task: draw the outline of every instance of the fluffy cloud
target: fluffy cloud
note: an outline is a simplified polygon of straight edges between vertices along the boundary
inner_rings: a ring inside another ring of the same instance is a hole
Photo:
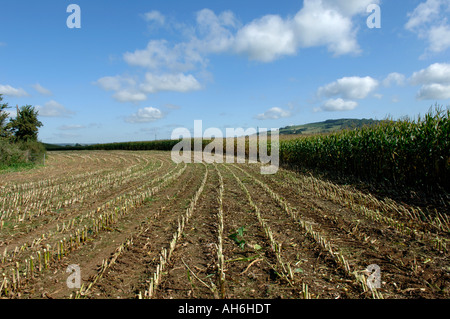
[[[437,53],[442,52],[450,48],[450,25],[438,25],[440,26],[435,26],[430,29],[429,34],[429,47],[430,51],[435,52]]]
[[[93,83],[99,86],[103,89],[107,91],[116,91],[120,90],[123,86],[132,86],[136,84],[136,81],[130,78],[122,77],[123,76],[118,76],[110,77],[112,76],[109,76],[101,78],[95,82]]]
[[[150,107],[145,107],[147,108],[139,109],[137,113],[134,114],[127,118],[126,117],[126,122],[131,123],[149,123],[163,118],[164,116],[163,112],[156,108]]]
[[[9,85],[0,85],[0,94],[1,94],[13,97],[20,97],[29,96],[29,95],[24,89],[20,88],[15,88]]]
[[[370,77],[345,77],[338,80],[323,87],[319,88],[318,92],[318,96],[323,97],[323,96],[327,97],[340,96],[344,99],[348,99],[352,100],[357,99],[365,99],[369,94],[373,92],[377,89],[379,85],[378,81]]]
[[[276,15],[268,15],[250,23],[239,30],[236,36],[235,49],[238,53],[244,53],[251,59],[266,62],[272,61],[283,55],[292,55],[296,53],[298,43],[291,23],[283,20],[282,18]]]
[[[291,112],[287,111],[284,110],[278,107],[275,107],[263,113],[256,116],[255,118],[259,120],[276,120],[282,118],[287,118],[292,116]]]
[[[428,51],[435,53],[442,52],[450,48],[450,26],[447,20],[447,14],[450,9],[450,0],[428,0],[423,2],[416,7],[414,11],[408,14],[409,19],[405,26],[406,29],[417,34],[419,38],[424,39],[429,43]]]
[[[446,2],[442,0],[428,0],[418,5],[412,13],[408,13],[409,20],[404,27],[409,30],[413,30],[419,28],[428,23],[434,20],[438,17],[440,12],[440,7]]]
[[[394,85],[403,86],[405,82],[406,77],[402,74],[395,72],[391,73],[383,80],[383,86],[388,87],[392,86],[394,83]]]
[[[130,102],[135,103],[147,100],[147,95],[136,88],[137,82],[134,78],[119,76],[109,76],[101,78],[93,83],[106,91],[115,91],[112,97],[116,100],[123,103]]]
[[[450,84],[450,64],[442,63],[436,63],[431,65],[427,68],[421,70],[417,72],[414,72],[410,80],[414,85],[425,84],[439,83],[444,84]]]
[[[234,14],[230,11],[225,11],[217,15],[211,9],[203,9],[197,13],[196,21],[197,23],[198,36],[195,36],[186,47],[190,50],[199,52],[201,54],[220,53],[229,50],[234,44],[235,38],[233,32],[241,24],[236,18]]]
[[[189,35],[189,41],[172,44],[165,40],[153,40],[149,41],[146,48],[124,53],[124,59],[128,64],[156,70],[171,70],[183,72],[194,69],[199,66],[203,67],[207,64],[206,60],[206,56],[212,53],[219,53],[227,51],[232,47],[234,40],[233,30],[240,25],[232,12],[226,11],[218,15],[208,9],[203,9],[196,14],[196,21],[195,32]]]
[[[196,18],[196,25],[189,37],[189,41],[177,43],[173,45],[164,40],[152,40],[148,43],[146,48],[123,54],[125,60],[128,64],[154,69],[164,67],[171,69],[177,68],[182,71],[193,68],[197,65],[204,66],[207,62],[206,56],[213,53],[237,53],[246,56],[250,59],[265,62],[270,62],[287,55],[295,55],[300,48],[326,46],[334,55],[351,54],[361,52],[356,37],[357,29],[352,20],[355,15],[366,13],[366,9],[369,4],[379,3],[379,0],[341,0],[337,1],[325,0],[304,0],[304,6],[292,17],[284,18],[278,15],[265,15],[244,25],[240,23],[232,12],[225,11],[217,15],[209,9],[204,9],[198,12]],[[159,19],[159,12],[152,12],[148,14],[152,19]]]
[[[422,86],[417,95],[417,99],[422,100],[443,100],[450,99],[450,84],[443,84],[433,83],[435,84],[430,84]]]
[[[141,90],[146,93],[156,93],[162,91],[185,92],[193,91],[201,89],[201,85],[194,76],[190,75],[181,74],[173,74],[155,75],[151,73],[147,73],[145,77],[145,81],[139,86]]]
[[[129,65],[142,67],[152,69],[159,69],[163,68],[167,69],[184,70],[192,69],[194,65],[182,45],[177,45],[171,48],[166,40],[151,40],[145,49],[139,50],[132,52],[126,52],[124,55],[124,59]]]
[[[128,90],[129,89],[124,89],[117,91],[112,97],[116,100],[125,103],[127,102],[131,102],[135,103],[145,101],[147,98],[146,94],[143,93],[132,89]]]
[[[36,106],[36,108],[39,112],[39,116],[48,117],[69,117],[75,113],[71,111],[59,103],[53,100],[50,101],[44,104],[44,106]]]
[[[251,59],[267,62],[272,61],[286,55],[295,55],[300,48],[307,48],[324,46],[335,55],[352,54],[359,53],[360,49],[356,39],[356,29],[352,20],[353,16],[366,12],[367,5],[380,2],[372,0],[333,1],[319,0],[305,0],[303,8],[292,18],[284,19],[277,15],[268,15],[253,21],[243,27],[236,33],[235,50],[240,53],[245,53]]]
[[[355,109],[358,105],[358,103],[354,101],[347,101],[340,98],[336,99],[332,99],[328,100],[323,104],[322,109],[323,110],[328,112],[345,111],[349,111]]]
[[[357,43],[356,36],[356,30],[353,25],[352,19],[353,15],[360,12],[360,6],[355,6],[353,10],[342,1],[335,3],[331,1],[305,0],[303,9],[298,12],[294,19],[294,25],[299,42],[302,47],[327,46],[328,50],[336,55],[340,55],[352,53],[358,53],[360,49]]]
[[[321,107],[313,109],[317,112],[322,111],[332,112],[341,111],[349,111],[358,107],[358,103],[353,100],[361,100],[366,98],[376,90],[379,86],[379,82],[371,77],[344,77],[326,85],[318,89],[317,94],[318,98],[330,98],[324,102]],[[401,77],[398,73],[392,73],[387,77],[385,81],[390,82],[394,80],[400,81]],[[378,94],[374,94],[375,97],[380,98],[382,97]]]
[[[146,47],[123,53],[123,59],[128,65],[147,69],[145,79],[139,83],[125,85],[119,77],[106,77],[97,81],[98,85],[106,90],[116,91],[115,98],[120,101],[144,101],[143,94],[151,94],[161,91],[187,92],[201,89],[202,85],[195,79],[194,72],[204,74],[209,62],[208,57],[213,54],[240,54],[251,60],[270,62],[285,56],[296,55],[300,49],[325,46],[333,55],[356,54],[361,51],[357,42],[357,28],[352,20],[356,15],[365,14],[368,4],[378,4],[380,0],[304,0],[302,8],[293,16],[284,18],[278,15],[265,15],[243,25],[230,10],[217,14],[209,9],[204,9],[196,13],[196,23],[192,27],[183,25],[183,29],[175,24],[174,26],[187,40],[173,43],[163,39],[154,39],[148,42]],[[151,11],[143,16],[146,20],[164,24],[165,17],[159,11]]]
[[[129,102],[136,103],[147,100],[147,94],[154,94],[163,91],[182,92],[184,93],[201,89],[202,87],[195,77],[192,75],[186,75],[182,73],[157,75],[147,72],[143,80],[138,80],[126,77],[118,76],[110,76],[101,78],[94,83],[106,91],[115,91],[115,93],[111,96],[116,100],[123,103]]]
[[[450,64],[440,63],[436,63],[431,65],[427,68],[414,73],[413,74],[410,79],[411,84],[416,85],[422,85],[422,86],[417,94],[417,99],[422,100],[443,100],[450,99]]]

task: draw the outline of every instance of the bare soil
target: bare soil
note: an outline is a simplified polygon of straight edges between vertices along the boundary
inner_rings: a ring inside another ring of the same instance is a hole
[[[34,217],[21,221],[16,214],[5,218],[0,237],[1,298],[54,298],[125,299],[144,298],[156,273],[162,268],[152,299],[297,299],[308,298],[331,299],[364,299],[378,296],[355,279],[358,274],[365,280],[370,274],[365,269],[370,265],[378,265],[381,272],[381,286],[376,291],[385,299],[449,299],[450,271],[448,244],[449,237],[448,225],[432,224],[428,221],[411,218],[386,204],[375,204],[342,187],[342,198],[334,192],[312,187],[302,174],[282,169],[276,175],[260,175],[258,164],[175,164],[170,159],[170,152],[55,152],[49,154],[46,166],[29,171],[0,175],[0,199],[12,196],[14,189],[29,195],[26,205],[46,200],[46,190],[55,199]],[[85,196],[82,201],[67,204],[56,213],[54,206],[67,199],[54,189],[77,189]],[[82,289],[68,288],[66,268],[75,264],[81,268]],[[79,235],[79,229],[85,229],[85,240],[76,245],[64,246],[64,253],[58,257],[56,247]],[[223,204],[223,266],[219,257],[219,203]],[[182,222],[186,220],[187,212],[192,212],[162,269],[163,252],[169,250]],[[38,254],[49,247],[54,247],[47,268],[43,266]],[[303,228],[305,224],[332,247],[333,253],[324,249],[319,240]],[[111,217],[103,227],[95,228],[94,219],[109,212]],[[138,193],[154,189],[150,197],[140,197]],[[351,270],[346,270],[338,260],[344,257]],[[93,187],[78,186],[83,182],[93,180]],[[220,279],[221,270],[225,274],[223,284]],[[287,210],[295,212],[295,219]],[[224,190],[221,198],[221,184]]]

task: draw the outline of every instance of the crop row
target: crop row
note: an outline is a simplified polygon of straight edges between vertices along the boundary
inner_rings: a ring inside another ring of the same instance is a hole
[[[225,267],[225,261],[223,253],[223,243],[224,225],[223,214],[224,216],[223,209],[223,203],[224,183],[222,175],[216,165],[214,165],[215,170],[218,175],[219,179],[219,195],[217,200],[218,204],[217,214],[218,224],[218,247],[217,251],[218,259],[218,263],[217,267],[219,271],[219,289],[221,298],[225,298],[225,275],[224,271]]]
[[[288,172],[284,181],[289,188],[300,189],[305,189],[315,194],[320,197],[325,198],[337,204],[345,206],[354,212],[378,223],[382,223],[391,227],[403,234],[419,240],[424,240],[430,244],[438,250],[447,250],[446,246],[447,240],[436,232],[447,233],[450,229],[450,224],[447,216],[437,213],[432,218],[430,214],[425,214],[419,207],[406,207],[387,199],[380,201],[371,195],[363,194],[347,187],[343,187],[309,176],[300,176],[295,178]],[[391,216],[401,217],[401,221]],[[434,233],[429,230],[430,226],[434,229]],[[425,230],[418,229],[420,227]]]
[[[352,175],[371,181],[383,183],[387,181],[393,185],[400,186],[404,185],[422,188],[435,189],[442,187],[448,191],[450,187],[450,139],[450,108],[445,111],[438,109],[431,111],[422,118],[416,120],[384,121],[376,126],[370,126],[355,130],[349,130],[324,136],[317,136],[301,138],[283,142],[280,146],[280,162],[285,165],[309,167]]]
[[[37,247],[42,244],[42,240],[48,240],[58,234],[62,237],[66,233],[76,228],[82,228],[91,227],[97,230],[102,227],[107,227],[109,220],[115,219],[113,216],[118,214],[119,212],[126,211],[130,208],[140,204],[147,198],[157,191],[182,174],[186,168],[185,164],[182,169],[175,173],[178,168],[178,164],[176,167],[164,175],[148,181],[139,187],[135,188],[131,191],[120,195],[104,203],[99,207],[84,214],[63,222],[57,223],[55,228],[34,239],[31,243],[27,242],[23,243],[19,248],[18,246],[9,254],[6,248],[3,254],[2,262],[16,258],[18,253]],[[158,186],[151,187],[149,186],[161,182]]]
[[[77,182],[58,185],[54,187],[43,189],[35,189],[23,193],[19,193],[14,196],[4,197],[1,203],[2,214],[0,219],[5,221],[13,217],[16,223],[30,220],[34,217],[40,216],[46,212],[57,210],[63,207],[67,207],[76,203],[83,203],[85,199],[91,199],[105,190],[105,189],[118,188],[134,180],[143,178],[147,174],[153,173],[162,167],[162,161],[160,165],[153,170],[153,166],[144,167],[140,170],[130,174],[128,171],[120,171],[98,176],[86,180],[82,182]]]
[[[164,247],[161,250],[159,257],[159,263],[156,267],[156,271],[154,272],[152,277],[150,278],[150,282],[147,290],[138,294],[139,299],[149,299],[153,298],[155,292],[161,281],[161,276],[167,265],[170,261],[172,255],[175,249],[177,243],[180,239],[183,233],[185,226],[189,221],[190,217],[191,217],[199,198],[202,193],[206,183],[208,176],[208,168],[204,163],[205,173],[203,179],[200,185],[192,199],[191,198],[190,203],[183,215],[178,219],[178,225],[177,229],[174,233],[170,242],[168,248]]]
[[[347,259],[337,248],[333,246],[330,240],[329,240],[318,231],[314,230],[311,224],[301,218],[297,212],[278,194],[271,189],[268,185],[253,176],[244,170],[235,165],[233,165],[260,186],[273,198],[289,217],[299,225],[304,232],[320,246],[323,251],[327,252],[344,271],[349,277],[353,277],[357,283],[359,283],[364,293],[369,291],[369,290],[366,282],[361,274],[356,270],[352,271]],[[382,294],[376,289],[371,289],[372,295],[375,298],[383,298]]]
[[[96,169],[93,171],[88,170],[84,172],[67,176],[68,175],[59,176],[54,178],[40,179],[41,180],[31,182],[15,183],[8,182],[0,186],[0,195],[3,196],[8,193],[18,193],[37,188],[42,189],[48,187],[87,179],[93,176],[109,172],[114,171],[115,167],[123,167],[120,163],[126,160],[131,161],[128,158],[131,154],[120,154],[122,153],[114,154],[115,153],[109,154],[106,158],[105,154],[99,152],[94,154],[93,153],[94,158],[87,154],[82,157],[91,159],[87,164],[102,160],[107,164],[107,168]],[[65,163],[69,161],[74,161],[75,154],[67,155],[63,153],[53,153],[48,157],[59,164],[60,162]],[[140,154],[132,156],[133,160],[133,166],[128,167],[128,169],[133,169],[138,166],[145,165],[141,162],[148,163],[149,158]],[[98,167],[98,165],[90,165],[93,167]],[[116,165],[111,165],[112,162]]]
[[[56,233],[50,232],[34,240],[32,245],[25,244],[20,247],[16,247],[12,254],[5,250],[2,260],[3,263],[7,262],[3,269],[10,267],[13,269],[12,273],[18,273],[20,265],[17,259],[19,253],[22,255],[34,246],[43,246],[45,251],[38,250],[28,258],[25,258],[25,268],[21,267],[20,271],[25,278],[32,277],[36,266],[34,262],[36,256],[40,260],[40,256],[49,256],[48,261],[56,261],[86,242],[88,237],[92,237],[101,231],[110,229],[110,226],[114,224],[131,210],[141,205],[145,199],[154,195],[161,189],[166,186],[181,175],[187,169],[185,164],[182,169],[175,173],[174,170],[152,182],[160,181],[160,184],[151,188],[142,185],[140,190],[136,190],[127,194],[128,196],[123,195],[103,205],[95,211],[90,212],[84,216],[80,220],[86,219],[87,223],[69,234],[69,239],[66,237],[55,241],[53,245],[47,244],[44,246],[39,242],[41,238],[49,239]],[[5,293],[14,286],[9,285],[14,281],[14,276],[11,280],[5,273],[3,283]],[[75,223],[75,218],[61,232],[70,230],[79,223]],[[39,267],[40,271],[45,268]],[[35,245],[36,241],[40,245]]]

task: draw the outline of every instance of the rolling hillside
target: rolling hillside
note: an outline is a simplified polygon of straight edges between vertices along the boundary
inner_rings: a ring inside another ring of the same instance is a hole
[[[280,128],[280,135],[297,135],[301,134],[304,135],[319,134],[330,133],[346,129],[360,128],[364,126],[369,125],[377,124],[381,121],[369,119],[338,119],[336,120],[329,120],[322,122],[313,123],[302,125],[295,126],[291,126]]]

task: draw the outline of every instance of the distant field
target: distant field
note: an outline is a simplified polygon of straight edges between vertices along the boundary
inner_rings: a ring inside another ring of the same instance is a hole
[[[176,164],[170,160],[170,152],[148,151],[78,151],[74,152],[49,152],[46,166],[29,171],[3,174],[0,183],[0,271],[0,297],[5,298],[258,298],[351,298],[449,298],[450,268],[448,245],[450,225],[447,215],[425,215],[420,208],[402,205],[388,198],[379,199],[348,186],[341,186],[310,176],[281,169],[276,175],[259,175],[259,164]],[[66,268],[73,264],[79,265],[82,275],[82,289],[68,288]],[[363,271],[370,265],[378,265],[381,273],[380,288],[371,290],[367,284],[368,273]]]
[[[437,107],[418,119],[403,119],[398,121],[348,120],[333,120],[305,125],[298,134],[299,127],[280,128],[280,142],[279,153],[280,163],[283,167],[302,168],[331,172],[341,175],[351,176],[382,187],[402,189],[406,187],[430,193],[450,193],[450,110]],[[113,143],[84,146],[73,146],[64,148],[47,145],[47,150],[126,150],[130,151],[153,150],[171,151],[180,140],[164,140],[158,141]],[[248,156],[248,140],[257,140],[257,135],[233,139],[225,139],[222,144],[224,153],[229,142],[234,143],[234,147],[245,138],[247,140],[246,151]],[[202,140],[203,149],[209,144],[211,140]],[[270,154],[271,143],[269,138],[268,146]],[[191,140],[191,148],[195,144]]]
[[[344,130],[353,129],[357,129],[362,128],[366,126],[371,126],[376,125],[382,123],[382,121],[369,119],[338,119],[336,120],[329,120],[321,122],[313,123],[302,125],[297,125],[285,127],[279,130],[280,135],[284,136],[285,138],[289,138],[289,136],[303,136],[334,133]]]

